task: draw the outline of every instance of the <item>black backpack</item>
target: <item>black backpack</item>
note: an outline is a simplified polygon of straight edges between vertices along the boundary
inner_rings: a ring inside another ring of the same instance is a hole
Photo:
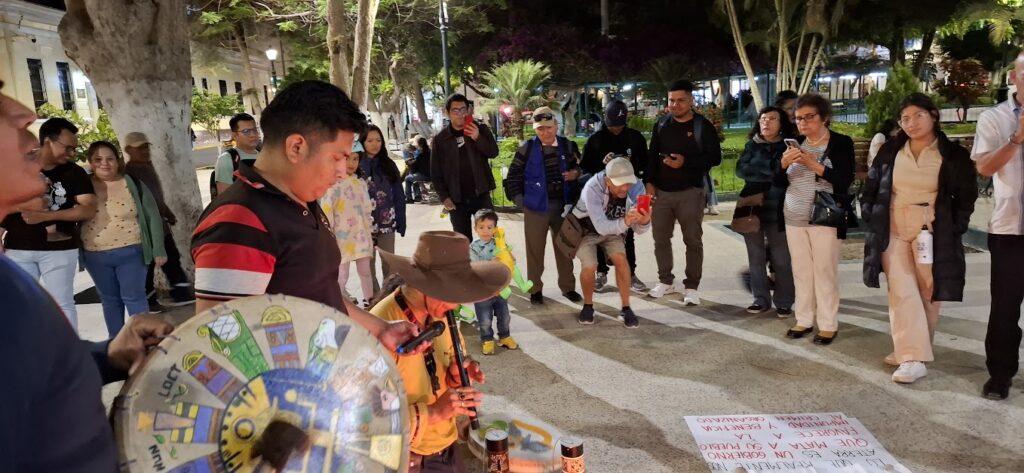
[[[232,162],[233,172],[238,170],[241,159],[240,153],[234,148],[230,148],[226,150],[232,158]],[[212,174],[211,172],[209,185],[211,200],[215,199],[218,195],[216,183],[216,168]]]

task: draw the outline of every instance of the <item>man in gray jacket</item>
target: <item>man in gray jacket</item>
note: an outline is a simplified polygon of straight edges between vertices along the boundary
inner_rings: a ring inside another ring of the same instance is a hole
[[[446,101],[445,108],[451,123],[433,138],[430,174],[434,188],[449,214],[453,230],[472,240],[472,215],[480,209],[492,207],[490,192],[496,188],[489,161],[498,156],[499,150],[493,134],[485,124],[474,122],[472,115],[472,103],[463,94],[453,94]]]

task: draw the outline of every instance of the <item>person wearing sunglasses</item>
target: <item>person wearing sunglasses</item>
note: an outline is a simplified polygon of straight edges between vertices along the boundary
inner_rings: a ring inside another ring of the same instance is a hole
[[[38,158],[42,166],[41,178],[47,185],[42,192],[46,205],[45,209],[17,208],[0,223],[8,231],[5,240],[7,255],[27,273],[40,282],[57,302],[73,328],[77,329],[77,312],[74,300],[74,277],[77,271],[81,244],[79,223],[94,217],[97,210],[96,196],[92,182],[84,169],[73,161],[78,147],[77,127],[63,118],[51,118],[42,124],[39,131],[40,136]]]
[[[564,137],[557,136],[557,124],[553,110],[545,106],[535,110],[532,116],[533,126],[537,136],[524,142],[517,151],[504,182],[506,195],[510,197],[517,206],[524,209],[524,229],[528,279],[534,283],[531,294],[531,303],[544,304],[542,292],[546,243],[549,233],[553,245],[563,221],[567,208],[577,201],[579,192],[574,192],[574,186],[581,173],[578,163],[580,154],[576,143]],[[582,296],[575,290],[576,282],[572,258],[555,248],[555,259],[558,276],[558,287],[565,298],[576,303],[582,301]]]
[[[473,120],[472,102],[463,95],[455,93],[447,99],[444,107],[451,123],[434,137],[431,149],[430,176],[434,189],[445,208],[450,211],[449,216],[453,230],[464,235],[468,239],[473,239],[471,217],[479,210],[492,207],[490,194],[497,186],[488,160],[496,158],[500,152],[492,131],[483,123],[478,123]]]
[[[211,187],[211,199],[224,192],[236,179],[234,174],[238,169],[239,162],[244,161],[249,164],[254,163],[258,155],[261,138],[260,132],[254,117],[246,113],[240,113],[233,116],[229,121],[233,141],[235,146],[224,151],[217,160],[213,177],[214,183]]]

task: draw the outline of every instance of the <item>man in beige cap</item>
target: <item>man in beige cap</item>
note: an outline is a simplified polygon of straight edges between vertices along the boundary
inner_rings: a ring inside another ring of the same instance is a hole
[[[129,159],[125,166],[125,173],[146,185],[152,192],[164,222],[165,248],[167,252],[167,261],[161,268],[171,285],[170,295],[173,301],[172,306],[179,306],[195,303],[195,298],[188,277],[180,263],[180,254],[174,242],[171,226],[177,223],[176,217],[166,204],[161,182],[152,163],[150,144],[147,136],[140,132],[130,132],[123,141],[124,150]],[[150,311],[156,313],[163,311],[163,307],[158,300],[154,284],[155,264],[150,263],[147,274],[146,288]]]
[[[526,243],[528,279],[534,283],[531,298],[532,304],[543,304],[543,275],[547,235],[550,234],[553,242],[561,226],[566,209],[573,204],[578,194],[573,187],[580,174],[578,145],[573,141],[557,135],[557,124],[553,110],[545,106],[535,110],[533,114],[533,126],[537,136],[524,142],[517,151],[504,183],[506,195],[524,210],[524,230]],[[555,256],[559,288],[565,297],[576,304],[583,299],[575,289],[575,279],[572,258],[555,249]]]

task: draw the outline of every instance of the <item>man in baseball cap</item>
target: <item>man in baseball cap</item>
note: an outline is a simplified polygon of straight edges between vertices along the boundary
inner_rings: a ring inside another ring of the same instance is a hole
[[[195,297],[187,275],[180,263],[181,256],[174,241],[171,227],[177,223],[177,218],[166,204],[161,181],[152,164],[150,142],[143,132],[130,132],[123,139],[124,150],[129,159],[125,166],[125,173],[141,182],[152,192],[164,222],[164,245],[167,251],[167,261],[161,268],[171,286],[170,291],[173,306],[187,305],[195,302]],[[150,263],[147,274],[146,288],[150,311],[154,313],[162,312],[164,308],[158,299],[154,284],[155,264]]]
[[[626,327],[635,328],[638,324],[638,319],[629,306],[630,288],[630,270],[626,259],[624,237],[628,230],[638,233],[649,231],[651,219],[650,210],[636,206],[638,199],[645,191],[644,186],[635,175],[632,164],[625,158],[614,158],[606,165],[605,170],[596,174],[585,185],[580,199],[572,212],[584,228],[584,235],[578,247],[576,255],[582,266],[580,279],[583,292],[584,306],[578,318],[580,324],[594,324],[593,297],[597,267],[597,250],[599,246],[614,264],[617,284],[622,306],[620,314]]]

